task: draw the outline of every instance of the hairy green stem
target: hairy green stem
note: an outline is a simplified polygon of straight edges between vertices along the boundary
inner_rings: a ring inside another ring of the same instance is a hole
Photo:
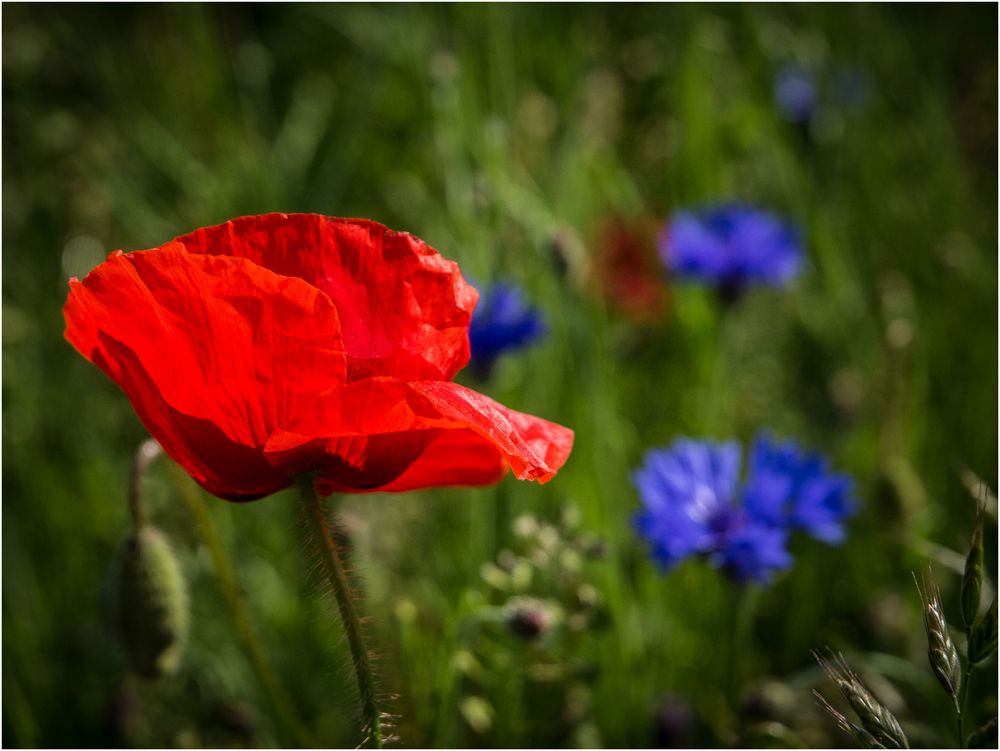
[[[972,663],[967,661],[965,670],[962,677],[962,681],[959,693],[955,700],[957,722],[958,744],[958,748],[965,748],[964,724],[969,688],[974,667]]]
[[[381,715],[377,706],[374,678],[369,655],[362,632],[362,627],[343,562],[328,519],[315,489],[314,478],[308,474],[299,478],[299,487],[306,517],[317,549],[321,556],[322,564],[335,597],[351,654],[358,685],[366,742],[377,748],[382,748],[383,740]]]
[[[183,499],[197,526],[199,533],[209,550],[219,585],[234,620],[237,633],[253,670],[271,705],[298,746],[311,749],[317,745],[310,732],[299,716],[292,700],[270,667],[263,647],[256,635],[242,591],[237,581],[232,564],[220,539],[199,490],[179,466],[171,462],[170,468]]]

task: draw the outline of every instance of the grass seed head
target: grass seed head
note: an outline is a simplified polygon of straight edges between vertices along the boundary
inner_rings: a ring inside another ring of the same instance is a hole
[[[831,715],[840,728],[845,732],[852,736],[861,745],[866,748],[878,749],[885,748],[878,740],[862,727],[851,722],[840,712],[833,707],[825,698],[822,694],[814,690],[813,692],[820,705],[827,713]]]
[[[928,660],[935,675],[942,686],[954,700],[961,687],[961,661],[958,651],[951,638],[946,620],[944,616],[939,592],[929,569],[925,577],[923,589],[918,585],[928,643]]]
[[[814,652],[816,659],[857,715],[861,723],[861,728],[871,736],[875,745],[870,747],[899,748],[909,748],[907,739],[898,721],[892,713],[878,701],[862,682],[859,676],[852,671],[842,656],[835,656],[831,654],[830,659]]]

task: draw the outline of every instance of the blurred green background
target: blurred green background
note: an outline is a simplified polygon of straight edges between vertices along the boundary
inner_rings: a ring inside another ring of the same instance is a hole
[[[293,210],[368,217],[421,236],[476,279],[513,278],[545,312],[550,333],[538,346],[504,358],[489,382],[461,379],[510,406],[574,427],[577,445],[563,472],[544,488],[507,479],[497,487],[344,498],[339,511],[363,585],[383,691],[402,746],[840,745],[850,742],[815,706],[810,689],[823,683],[809,650],[829,645],[845,651],[918,744],[952,744],[950,704],[926,666],[926,648],[911,571],[933,562],[950,620],[959,622],[956,587],[979,496],[997,480],[997,8],[992,5],[903,6],[299,5],[4,5],[3,62],[3,742],[5,746],[264,746],[296,743],[252,668],[205,542],[165,461],[151,469],[145,487],[152,516],[173,544],[191,591],[192,629],[182,668],[157,682],[130,676],[102,621],[101,584],[127,527],[126,490],[130,457],[145,434],[123,394],[61,339],[67,279],[95,267],[110,250],[152,247],[184,232],[245,214]],[[733,648],[734,590],[721,574],[696,561],[660,575],[629,528],[639,501],[627,478],[645,451],[682,435],[749,438],[762,426],[822,451],[857,480],[862,507],[842,548],[796,541],[794,568],[754,595],[741,649]],[[202,501],[233,566],[266,658],[316,742],[329,747],[358,743],[348,654],[305,545],[293,493],[246,505]],[[779,212],[803,227],[809,263],[789,290],[757,290],[725,312],[707,290],[676,284],[658,321],[639,325],[601,291],[594,267],[606,221],[661,222],[676,208],[724,198],[746,199]],[[774,76],[787,63],[811,64],[828,83],[841,70],[858,70],[866,81],[863,102],[850,108],[824,94],[808,130],[784,121],[774,106]],[[541,642],[522,639],[502,629],[503,607],[517,594],[562,602],[565,624]],[[978,722],[996,714],[996,658],[987,663],[970,703]],[[995,497],[986,557],[995,582]],[[733,686],[734,657],[746,679]]]

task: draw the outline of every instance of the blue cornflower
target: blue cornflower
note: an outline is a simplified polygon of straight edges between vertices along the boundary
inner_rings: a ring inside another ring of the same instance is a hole
[[[781,68],[776,75],[774,85],[774,92],[775,102],[781,115],[787,120],[794,123],[806,123],[810,121],[816,109],[818,97],[816,81],[813,72],[807,68],[799,65],[790,64]]]
[[[671,272],[680,277],[713,284],[734,297],[749,283],[783,285],[799,274],[803,259],[798,230],[770,213],[745,204],[732,202],[713,205],[696,211],[680,211],[674,215],[661,238],[660,253],[662,259]]]
[[[481,297],[474,311],[469,330],[472,368],[482,375],[488,375],[497,359],[503,352],[528,346],[545,334],[546,327],[541,312],[527,303],[520,288],[510,283],[498,282],[486,291],[480,290]]]
[[[650,544],[653,559],[666,570],[688,557],[703,556],[738,581],[767,582],[775,572],[789,567],[793,561],[787,549],[789,534],[799,528],[828,544],[843,540],[843,521],[855,511],[849,478],[831,473],[821,456],[801,453],[793,443],[776,444],[764,433],[756,439],[750,459],[747,481],[740,487],[741,450],[738,444],[680,439],[668,448],[650,451],[632,479],[642,499],[643,509],[633,518],[637,532]]]

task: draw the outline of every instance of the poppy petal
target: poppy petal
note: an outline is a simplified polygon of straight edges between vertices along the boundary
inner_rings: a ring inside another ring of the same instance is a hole
[[[340,314],[350,381],[375,376],[391,376],[402,380],[451,379],[469,360],[468,325],[479,294],[464,280],[457,265],[412,234],[392,231],[379,223],[361,219],[342,219],[313,214],[271,214],[238,218],[220,225],[197,230],[176,239],[190,252],[244,257],[281,275],[298,277],[322,289],[334,302]]]
[[[289,483],[287,478],[266,461],[261,451],[273,429],[309,407],[313,396],[346,379],[346,364],[337,312],[329,298],[318,289],[298,279],[279,276],[245,259],[187,254],[180,244],[169,244],[158,249],[127,254],[115,252],[81,282],[73,279],[65,311],[67,340],[115,381],[128,395],[145,426],[171,456],[211,492],[234,500],[265,495]]]
[[[276,430],[264,450],[269,459],[288,473],[311,471],[321,474],[318,487],[346,492],[375,491],[397,491],[440,485],[480,485],[496,483],[509,465],[518,478],[547,482],[564,463],[572,446],[573,431],[550,422],[511,410],[476,392],[449,382],[437,381],[404,382],[388,378],[374,378],[353,382],[318,397],[314,409],[301,415],[297,421]]]
[[[518,479],[536,480],[542,483],[548,482],[567,460],[572,448],[574,433],[570,429],[537,417],[512,410],[478,392],[451,382],[435,381],[409,383],[410,387],[428,399],[444,419],[472,430],[493,443],[505,458]]]
[[[110,375],[114,368],[120,375],[114,379],[130,398],[144,426],[156,438],[167,454],[185,469],[208,492],[231,501],[249,501],[267,496],[288,486],[289,479],[263,458],[259,448],[241,444],[228,438],[213,421],[177,411],[161,398],[159,390],[134,351],[100,332],[101,348],[94,351],[94,363]]]
[[[397,478],[381,488],[381,492],[398,492],[438,486],[479,486],[492,485],[500,481],[509,468],[503,456],[494,444],[471,429],[436,430],[421,455]]]

